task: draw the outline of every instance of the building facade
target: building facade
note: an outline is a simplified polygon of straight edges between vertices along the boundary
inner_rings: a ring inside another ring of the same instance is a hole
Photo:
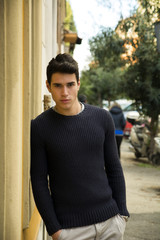
[[[1,160],[0,176],[0,240],[9,240],[13,239],[20,240],[43,240],[48,239],[43,223],[35,206],[32,194],[30,179],[30,120],[39,114],[44,110],[44,95],[48,94],[45,86],[46,72],[46,67],[50,59],[59,53],[64,51],[63,34],[63,24],[65,16],[65,8],[66,4],[65,0],[0,0],[0,52],[1,56],[0,61],[0,115],[0,162]]]

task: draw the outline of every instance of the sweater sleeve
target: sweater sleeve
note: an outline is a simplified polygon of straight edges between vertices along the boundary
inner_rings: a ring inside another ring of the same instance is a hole
[[[123,172],[121,164],[119,159],[118,154],[115,137],[114,128],[114,124],[112,119],[110,115],[108,113],[107,125],[106,129],[107,128],[105,136],[104,150],[105,166],[106,173],[108,178],[109,184],[112,190],[112,195],[117,204],[117,205],[119,209],[119,213],[122,215],[129,216],[126,205],[126,192],[125,181]]]
[[[53,203],[48,186],[48,173],[47,160],[44,143],[43,142],[41,138],[39,133],[37,124],[36,124],[35,120],[32,120],[31,123],[31,167],[30,169],[32,188],[35,202],[39,212],[46,226],[49,235],[51,235],[58,231],[61,227],[57,219]]]

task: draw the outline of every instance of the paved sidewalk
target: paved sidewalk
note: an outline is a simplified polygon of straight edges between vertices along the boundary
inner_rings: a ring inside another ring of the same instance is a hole
[[[148,163],[147,159],[142,159],[136,160],[134,155],[128,148],[129,144],[127,140],[124,140],[122,144],[121,151],[121,160],[124,171],[126,181],[127,195],[127,205],[131,216],[127,224],[124,240],[160,240],[160,167],[154,167],[149,164]]]

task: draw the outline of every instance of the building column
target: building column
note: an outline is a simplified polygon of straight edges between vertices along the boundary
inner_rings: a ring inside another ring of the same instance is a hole
[[[0,213],[2,213],[0,220],[0,239],[7,240],[12,239],[21,240],[22,208],[22,83],[23,79],[22,74],[23,65],[22,58],[22,0],[16,0],[10,1],[0,0],[1,11],[0,16],[1,28],[0,26],[1,35],[0,44],[1,48],[0,81],[0,99],[1,111],[0,124],[2,131],[0,134],[0,149],[1,171],[0,173],[1,177],[0,186],[2,190],[0,196]]]
[[[54,58],[57,54],[57,0],[53,0],[52,11],[52,47],[53,45],[52,50],[52,55]]]
[[[5,33],[4,28],[5,24],[4,11],[4,0],[0,0],[0,47],[0,51],[1,55],[0,60],[0,73],[1,71],[0,78],[0,110],[1,114],[0,121],[0,163],[1,166],[0,171],[0,193],[1,191],[0,198],[0,239],[4,239],[4,228],[5,222],[4,224],[5,218],[5,175],[6,177],[5,168],[5,144],[6,146],[5,141],[5,83],[4,79],[5,75],[4,70],[5,72],[4,55],[5,51],[4,49],[5,45],[4,43]]]
[[[42,112],[42,103],[43,99],[42,94],[42,0],[32,0],[32,48],[32,58],[31,62],[32,72],[31,70],[32,79],[31,98],[32,96],[31,105],[32,108],[31,113],[31,117],[35,117]]]
[[[42,105],[43,101],[42,96],[42,0],[23,0],[24,4],[24,42],[23,40],[24,48],[24,71],[23,98],[23,132],[24,130],[23,137],[23,239],[27,240],[36,239],[38,234],[41,220],[41,218],[36,207],[33,199],[32,190],[30,182],[30,121],[42,112]]]
[[[40,219],[39,215],[35,208],[35,204],[33,199],[32,190],[30,182],[30,121],[42,112],[42,105],[43,101],[42,96],[42,0],[23,0],[24,4],[24,32],[23,49],[24,60],[23,77],[24,81],[23,88],[23,238],[29,240],[34,236],[36,236],[39,227]]]

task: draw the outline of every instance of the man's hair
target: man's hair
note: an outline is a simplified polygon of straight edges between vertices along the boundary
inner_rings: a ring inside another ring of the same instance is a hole
[[[87,102],[87,98],[86,95],[82,95],[81,93],[81,96],[80,94],[78,98],[81,103],[86,103]]]
[[[78,64],[72,57],[72,56],[66,53],[62,54],[59,54],[55,57],[57,58],[52,58],[52,59],[49,63],[47,67],[47,72],[46,70],[47,76],[47,80],[49,84],[51,84],[51,80],[52,74],[57,73],[65,73],[74,74],[76,75],[77,83],[79,80],[79,73]]]

